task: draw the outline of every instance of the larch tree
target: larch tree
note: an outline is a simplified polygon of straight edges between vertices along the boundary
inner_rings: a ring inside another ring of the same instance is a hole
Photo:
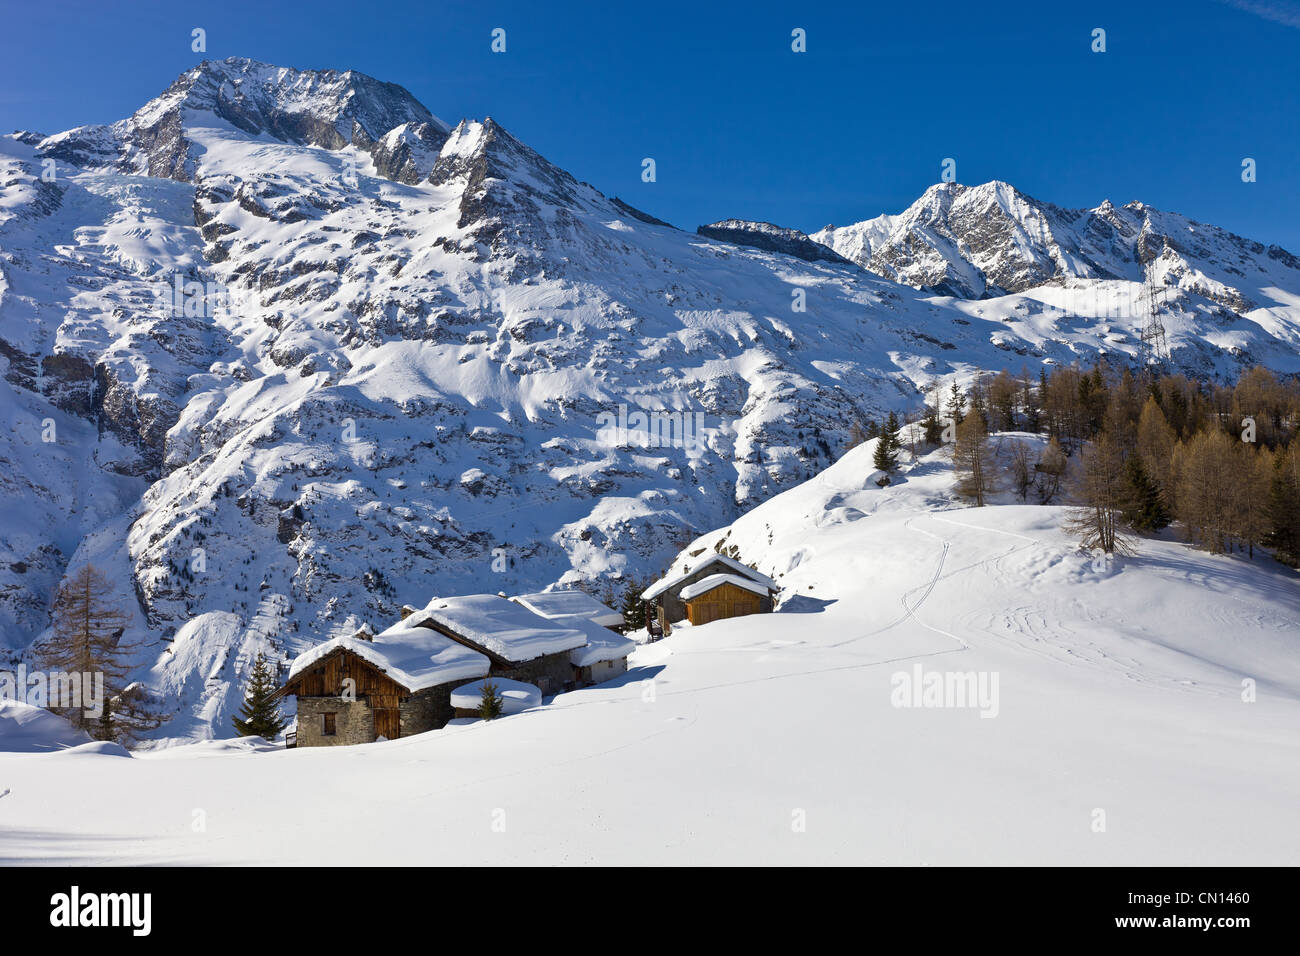
[[[1058,440],[1053,436],[1048,442],[1035,466],[1035,490],[1040,504],[1050,505],[1060,493],[1068,467],[1068,460]]]
[[[1161,408],[1154,398],[1149,396],[1142,408],[1138,421],[1136,450],[1146,471],[1155,481],[1164,495],[1166,504],[1172,504],[1175,490],[1171,468],[1176,437]]]
[[[1014,431],[1017,427],[1017,401],[1019,390],[1019,383],[1006,370],[1002,370],[987,383],[988,409],[992,431]]]
[[[1030,460],[1030,451],[1026,442],[1013,439],[1011,453],[1011,472],[1013,489],[1021,502],[1026,502],[1029,490],[1034,486],[1034,472]]]
[[[977,507],[983,507],[987,499],[996,488],[995,461],[988,442],[988,438],[983,418],[977,414],[969,414],[957,425],[955,442],[952,451],[952,462],[957,478],[955,488],[958,494],[973,501]]]
[[[1180,443],[1174,455],[1174,464],[1177,474],[1176,511],[1186,528],[1189,539],[1213,553],[1222,553],[1229,549],[1238,524],[1236,519],[1238,487],[1238,443],[1218,429],[1197,432],[1188,442]]]
[[[96,739],[113,740],[120,737],[109,702],[125,691],[129,654],[137,645],[123,643],[122,639],[132,617],[115,602],[115,589],[110,579],[95,566],[87,564],[65,578],[58,588],[51,610],[51,630],[49,636],[35,648],[36,664],[46,672],[78,673],[84,675],[103,675],[104,709],[100,717],[87,716],[83,707],[73,702],[51,702],[50,708]]]
[[[1274,469],[1274,454],[1266,448],[1255,449],[1245,442],[1238,445],[1239,471],[1239,481],[1236,489],[1235,506],[1237,534],[1246,548],[1249,557],[1253,559],[1255,547],[1264,545],[1269,533],[1269,503],[1271,479]]]
[[[1068,512],[1064,526],[1067,533],[1079,536],[1082,547],[1090,550],[1098,549],[1107,554],[1131,554],[1135,551],[1132,537],[1124,528],[1122,513],[1125,497],[1124,483],[1122,475],[1123,457],[1119,447],[1109,435],[1102,433],[1092,444],[1080,450],[1081,464],[1073,492],[1079,504]]]

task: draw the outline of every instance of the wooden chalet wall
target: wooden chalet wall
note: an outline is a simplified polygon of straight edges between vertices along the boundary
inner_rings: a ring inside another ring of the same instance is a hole
[[[700,625],[716,620],[764,612],[765,597],[730,583],[723,583],[717,587],[684,602],[688,619],[692,625]]]
[[[384,674],[368,662],[343,648],[339,648],[305,671],[297,675],[285,685],[284,693],[304,697],[340,697],[343,691],[343,681],[350,677],[355,683],[356,699],[366,699],[373,714],[375,735],[391,739],[399,738],[401,729],[400,718],[402,701],[410,696],[410,691]]]
[[[680,597],[680,592],[688,586],[711,576],[722,573],[732,573],[744,577],[721,563],[715,562],[700,567],[690,573],[679,582],[649,602],[652,607],[662,609],[664,619],[669,623],[689,618],[686,603]],[[766,611],[771,611],[771,601],[768,597]],[[657,616],[652,611],[652,616]]]

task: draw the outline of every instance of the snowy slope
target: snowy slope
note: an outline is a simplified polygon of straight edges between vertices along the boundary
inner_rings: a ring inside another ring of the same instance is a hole
[[[884,490],[873,485],[868,443],[825,472],[687,548],[728,546],[782,582],[779,612],[685,628],[634,653],[629,675],[510,717],[362,747],[266,752],[188,746],[120,761],[89,755],[0,756],[0,779],[9,789],[0,859],[24,862],[196,862],[538,864],[840,863],[845,864],[1297,864],[1300,838],[1291,822],[1300,791],[1300,605],[1295,574],[1265,562],[1203,554],[1174,541],[1144,541],[1140,557],[1097,568],[1060,531],[1060,508],[1032,506],[953,508],[948,468],[937,456],[925,459]],[[998,695],[988,718],[975,708],[895,707],[896,688],[915,670],[996,675]],[[82,811],[79,794],[88,782],[106,796],[93,816]],[[1257,681],[1257,701],[1242,702],[1244,678]],[[267,814],[266,792],[293,812]],[[191,828],[194,807],[205,813],[206,831]],[[346,832],[346,841],[321,841],[321,832]]]
[[[0,507],[18,517],[0,527],[0,620],[8,647],[23,648],[39,633],[52,591],[67,565],[92,560],[108,569],[137,615],[140,674],[172,721],[163,736],[223,736],[252,656],[261,649],[283,664],[322,639],[396,621],[402,603],[425,606],[431,593],[527,592],[553,584],[659,572],[685,541],[814,476],[841,452],[853,419],[915,404],[925,383],[979,369],[1137,355],[1140,317],[1113,314],[1136,277],[1042,286],[988,301],[937,297],[847,266],[687,234],[612,199],[545,160],[490,118],[446,125],[399,88],[355,73],[292,70],[236,59],[199,65],[121,124],[0,138],[0,399],[15,429],[0,439]],[[1256,360],[1286,371],[1300,367],[1295,281],[1280,263],[1270,299],[1242,316],[1197,292],[1178,293],[1168,335],[1183,366],[1222,375]],[[663,443],[604,425],[654,411],[686,416]],[[58,441],[40,440],[46,418],[56,422]]]
[[[46,753],[59,751],[89,743],[91,739],[87,733],[74,727],[69,721],[47,710],[21,701],[0,699],[0,753]]]

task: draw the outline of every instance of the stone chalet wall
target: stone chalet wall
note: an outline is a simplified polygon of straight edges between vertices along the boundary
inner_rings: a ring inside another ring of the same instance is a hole
[[[575,684],[575,670],[569,659],[569,650],[555,654],[547,655],[505,669],[493,664],[490,675],[533,684],[540,688],[544,697],[559,693]]]
[[[417,692],[400,703],[400,736],[405,737],[441,728],[455,715],[450,702],[451,694],[455,687],[471,681],[467,681],[439,685]]]
[[[375,740],[374,719],[368,703],[362,700],[348,701],[340,697],[299,697],[296,746],[300,747],[317,746],[341,746],[371,742]],[[322,715],[328,712],[336,713],[336,736],[326,736],[322,734]]]

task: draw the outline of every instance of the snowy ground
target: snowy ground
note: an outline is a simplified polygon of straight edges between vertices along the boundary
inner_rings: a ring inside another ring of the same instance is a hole
[[[1300,583],[1276,564],[1198,553],[1173,539],[1143,542],[1141,555],[1106,569],[1079,554],[1059,529],[1061,510],[1029,505],[955,510],[948,498],[949,472],[934,455],[883,491],[870,483],[870,445],[859,447],[816,479],[770,501],[703,542],[724,539],[786,588],[782,612],[676,630],[668,640],[638,648],[627,676],[489,724],[464,724],[413,738],[337,750],[270,750],[244,742],[213,742],[124,757],[84,749],[51,754],[0,754],[0,854],[3,862],[506,864],[854,863],[873,864],[1300,864],[1300,832],[1293,826],[1300,786]],[[915,667],[997,675],[996,716],[982,717],[978,709],[894,707],[892,677]],[[1242,679],[1256,681],[1257,701],[1242,701]]]

